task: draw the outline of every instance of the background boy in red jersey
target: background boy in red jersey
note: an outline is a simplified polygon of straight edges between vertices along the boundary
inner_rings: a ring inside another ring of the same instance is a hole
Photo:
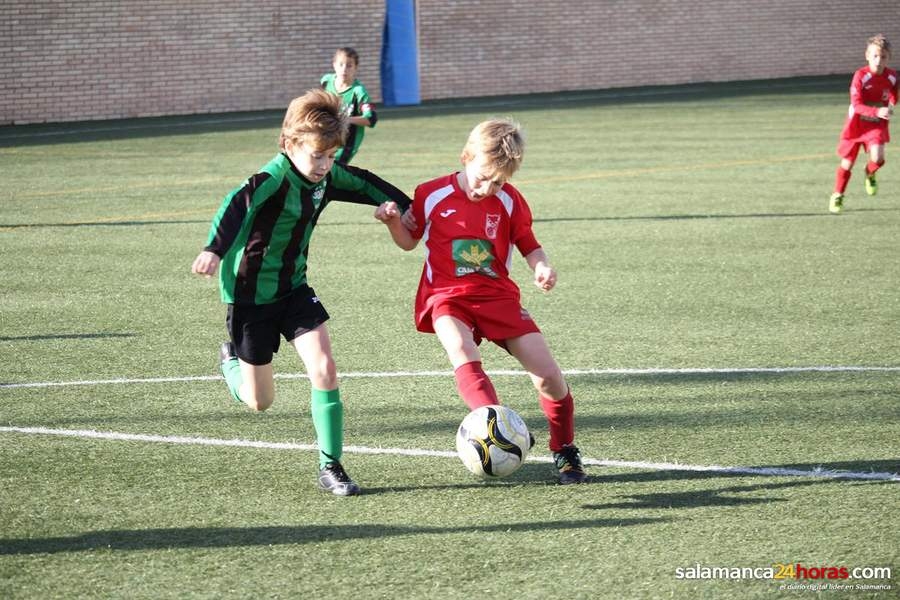
[[[898,94],[897,71],[885,67],[890,57],[891,44],[880,34],[868,39],[865,54],[867,65],[856,71],[852,79],[850,90],[851,103],[847,120],[841,134],[838,150],[841,161],[836,173],[834,191],[830,199],[829,211],[833,213],[840,213],[843,207],[844,195],[860,146],[868,150],[869,160],[866,166],[865,188],[868,195],[875,195],[877,191],[876,172],[885,162],[885,144],[890,141],[888,126]]]
[[[415,320],[418,331],[436,333],[454,367],[458,391],[470,409],[500,403],[492,383],[483,369],[478,345],[483,337],[509,351],[527,369],[540,396],[540,405],[549,423],[550,443],[561,484],[582,483],[586,477],[579,451],[574,444],[574,403],[570,390],[537,325],[520,303],[520,290],[508,275],[515,246],[534,272],[534,284],[546,291],[553,289],[558,276],[533,233],[531,212],[523,196],[507,180],[517,171],[523,158],[524,142],[519,125],[508,120],[494,119],[479,123],[471,133],[461,155],[464,170],[423,183],[416,190],[411,210],[415,221],[407,230],[396,206],[389,202],[376,209],[375,217],[387,225],[396,244],[407,251],[415,248],[421,238],[426,245],[425,262],[415,304]]]

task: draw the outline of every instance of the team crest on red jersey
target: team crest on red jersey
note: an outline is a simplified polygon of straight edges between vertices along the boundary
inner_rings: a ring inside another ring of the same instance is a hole
[[[496,239],[497,233],[501,218],[501,214],[486,214],[485,230],[486,236],[490,239]]]

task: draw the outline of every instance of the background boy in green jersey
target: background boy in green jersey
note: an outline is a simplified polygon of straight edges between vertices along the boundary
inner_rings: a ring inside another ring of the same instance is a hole
[[[219,277],[221,300],[228,305],[226,322],[231,340],[220,349],[221,368],[232,396],[258,412],[267,409],[274,401],[273,354],[278,350],[281,335],[294,346],[306,369],[312,388],[312,414],[319,450],[319,488],[342,496],[359,494],[360,488],[342,468],[343,409],[326,321],[330,317],[305,278],[310,237],[322,211],[331,199],[377,206],[391,200],[407,208],[411,201],[403,192],[365,170],[335,163],[335,155],[347,136],[348,119],[341,106],[340,98],[319,88],[293,100],[287,110],[280,135],[281,152],[225,198],[213,220],[206,245],[194,261],[191,270],[198,275],[213,276],[220,264]]]
[[[358,53],[352,47],[344,47],[337,50],[333,59],[334,72],[324,75],[321,79],[321,84],[324,89],[341,97],[343,104],[343,109],[349,117],[350,126],[348,136],[336,156],[336,161],[347,165],[358,150],[362,142],[366,127],[374,127],[377,121],[377,115],[374,107],[365,88],[356,77],[359,61]]]

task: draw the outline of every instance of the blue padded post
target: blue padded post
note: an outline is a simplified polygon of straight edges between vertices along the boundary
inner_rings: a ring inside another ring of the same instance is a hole
[[[381,57],[381,78],[383,102],[387,106],[420,104],[417,37],[416,27],[415,0],[386,0],[386,9]]]

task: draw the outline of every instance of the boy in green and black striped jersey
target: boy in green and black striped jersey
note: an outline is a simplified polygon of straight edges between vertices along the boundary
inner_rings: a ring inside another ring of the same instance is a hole
[[[309,239],[322,211],[332,199],[376,206],[392,200],[407,208],[411,202],[406,194],[368,171],[335,163],[335,155],[347,136],[348,120],[338,97],[323,90],[313,90],[292,101],[285,116],[280,139],[281,152],[225,198],[213,220],[206,245],[192,264],[192,272],[209,277],[219,271],[221,300],[228,305],[226,323],[231,340],[220,349],[221,368],[232,397],[258,411],[266,410],[274,401],[273,354],[279,348],[281,335],[294,346],[305,366],[312,388],[312,415],[319,448],[319,487],[338,495],[356,495],[360,490],[342,468],[343,410],[326,322],[329,316],[306,279]]]
[[[344,110],[349,118],[350,125],[348,135],[343,145],[337,152],[336,161],[347,165],[357,152],[363,140],[366,127],[375,127],[377,120],[375,108],[364,86],[356,77],[359,61],[358,53],[352,47],[342,47],[337,50],[333,59],[334,72],[323,75],[320,82],[324,89],[341,97]]]

